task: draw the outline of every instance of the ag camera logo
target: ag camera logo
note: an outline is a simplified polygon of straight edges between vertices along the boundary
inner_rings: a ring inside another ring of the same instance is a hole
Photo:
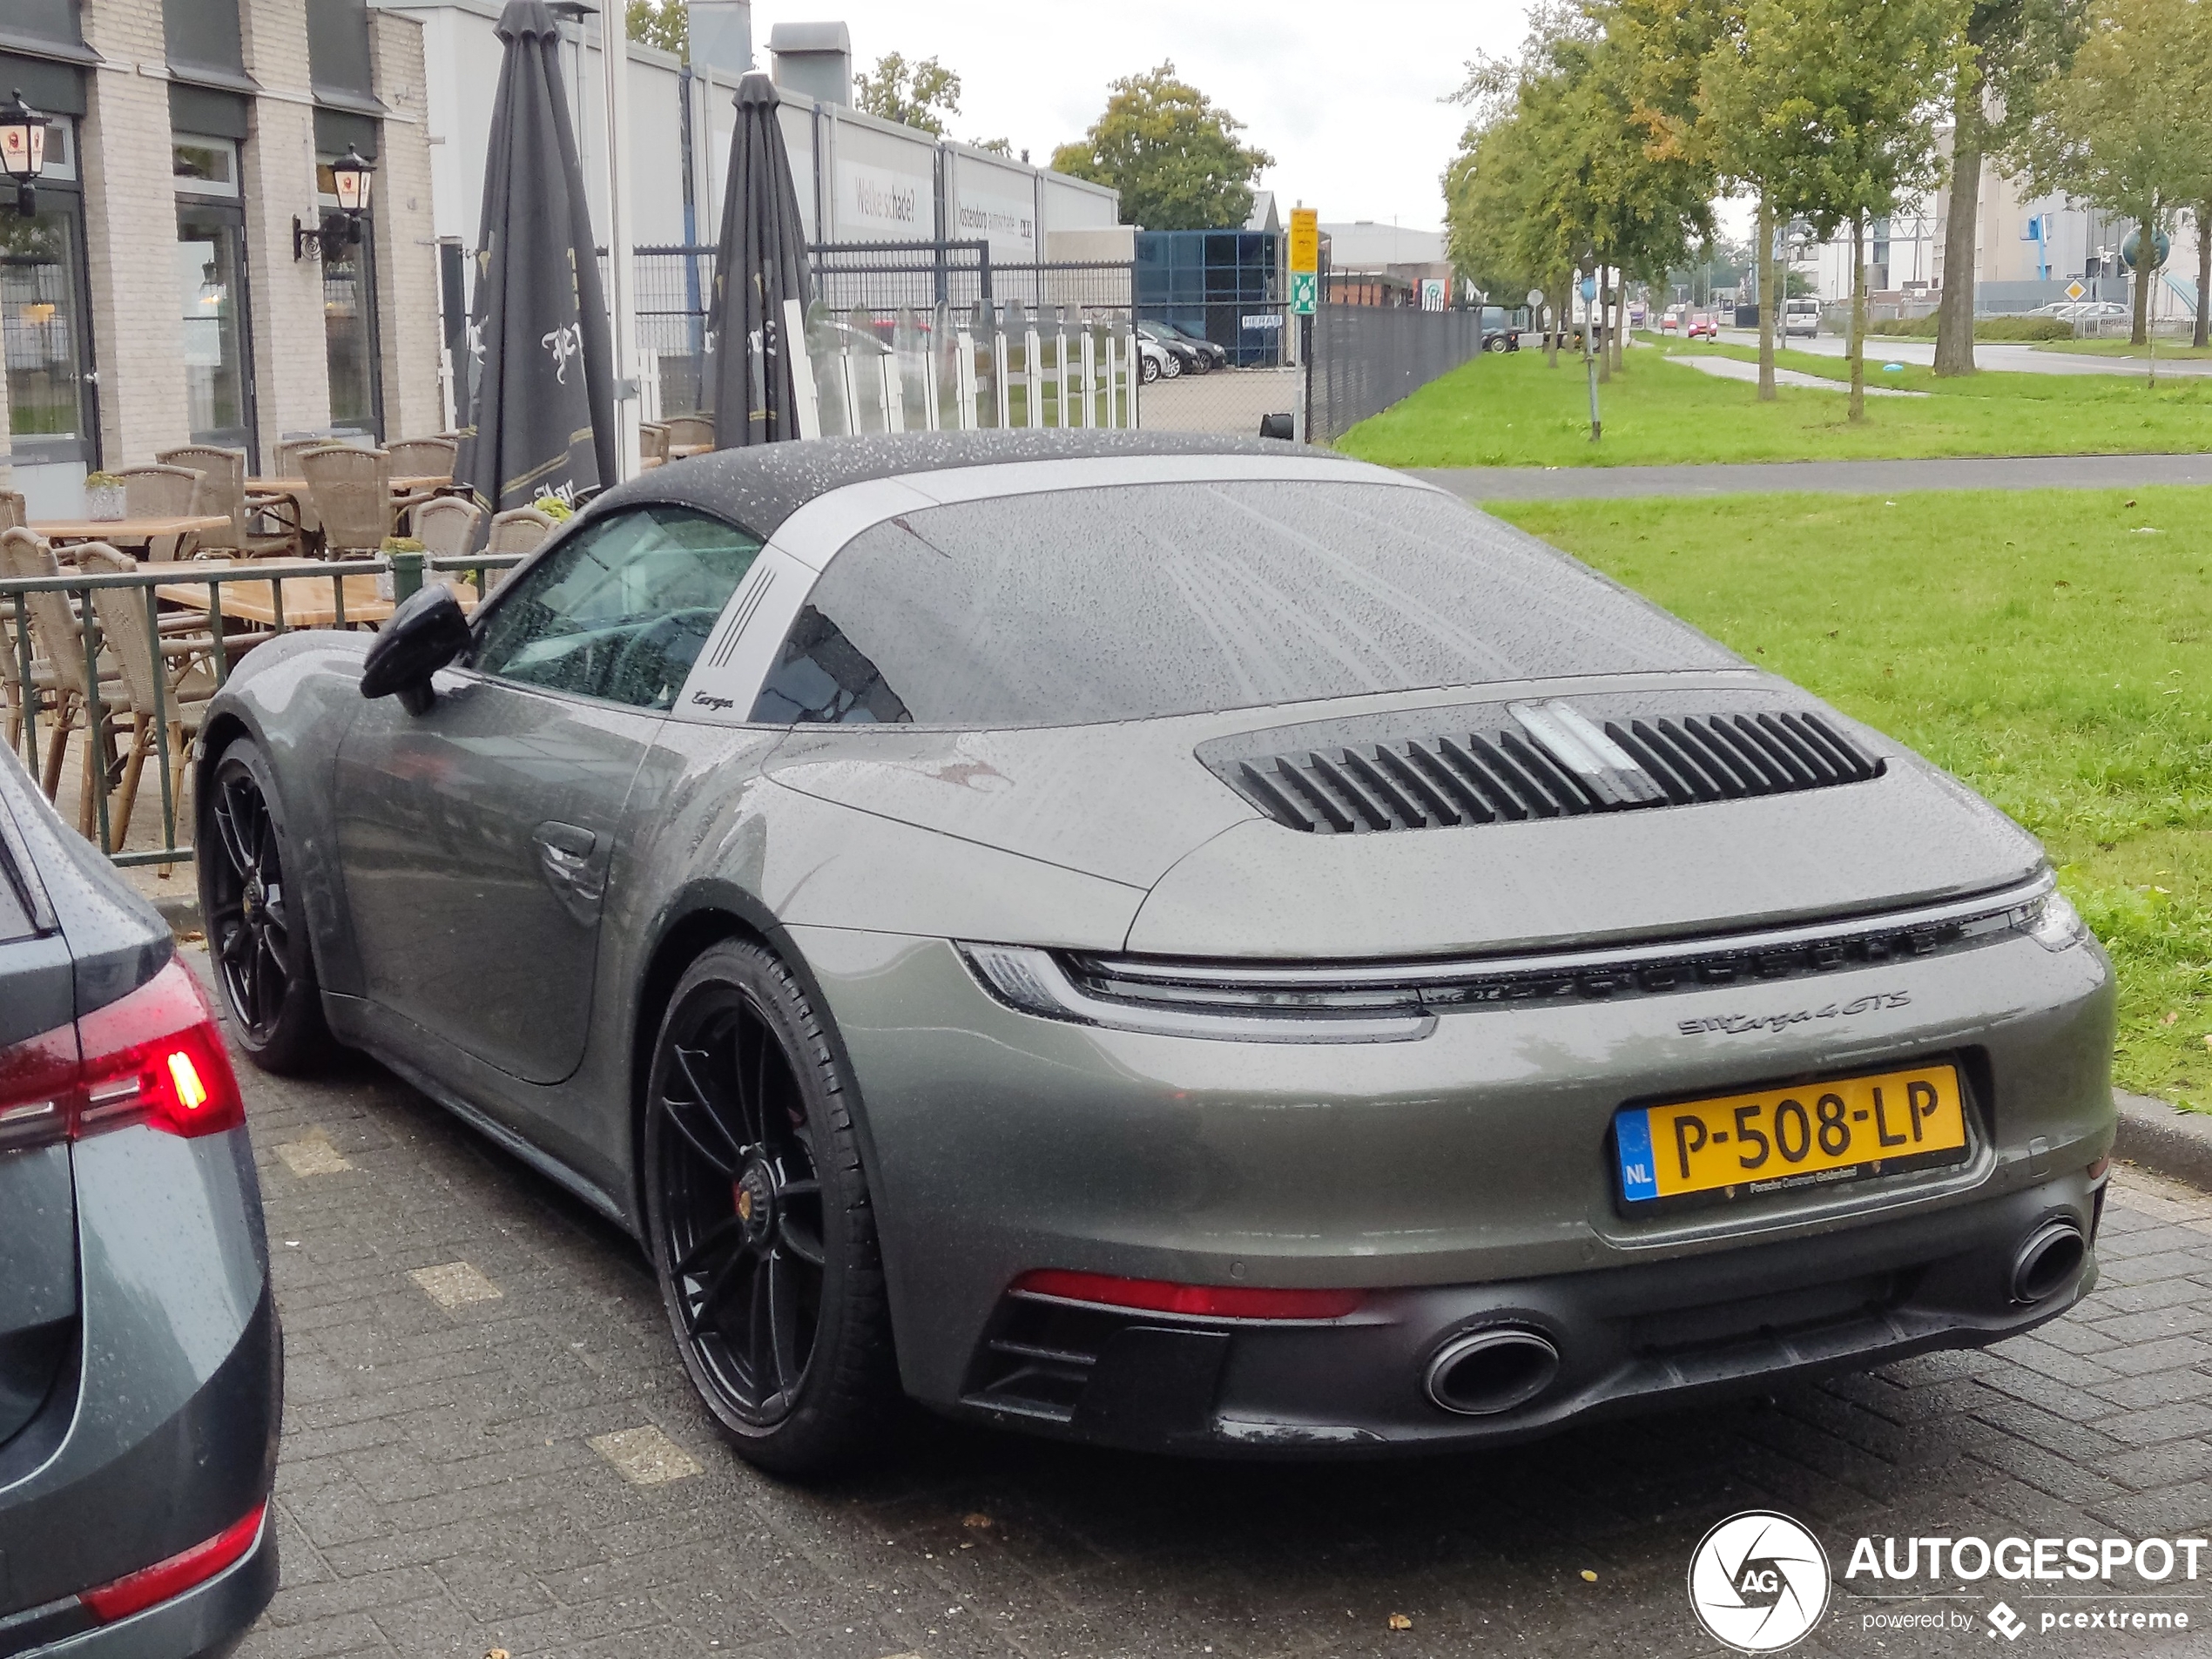
[[[1775,1653],[1795,1644],[1812,1630],[1825,1612],[1831,1590],[1831,1569],[1823,1547],[1810,1531],[1791,1519],[1773,1512],[1747,1511],[1722,1521],[1704,1535],[1693,1554],[1689,1575],[1689,1599],[1700,1622],[1713,1638],[1738,1651],[1753,1654]]]

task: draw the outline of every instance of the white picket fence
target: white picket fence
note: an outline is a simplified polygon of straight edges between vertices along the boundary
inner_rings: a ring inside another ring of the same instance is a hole
[[[804,317],[807,354],[800,361],[799,409],[804,436],[922,431],[1024,428],[1134,428],[1138,423],[1138,367],[1128,316],[1079,315],[1072,307],[1039,306],[1033,312],[1015,300],[999,307],[902,308],[890,314],[856,309],[841,317],[819,303]],[[796,301],[787,311],[787,328],[800,327]]]

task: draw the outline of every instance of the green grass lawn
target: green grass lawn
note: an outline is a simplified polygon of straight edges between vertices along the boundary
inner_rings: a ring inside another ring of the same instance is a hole
[[[2149,388],[2135,378],[1985,372],[1966,380],[1938,380],[1926,367],[1881,374],[1878,341],[1870,341],[1868,384],[1929,392],[1927,398],[1868,398],[1864,422],[1848,422],[1845,396],[1823,389],[1782,387],[1776,402],[1758,403],[1755,388],[1662,360],[1681,353],[1757,359],[1756,348],[1670,341],[1628,352],[1628,366],[1600,391],[1605,436],[1589,442],[1586,383],[1581,361],[1564,354],[1553,369],[1539,350],[1482,355],[1346,432],[1335,447],[1359,458],[1399,466],[1567,466],[1933,456],[2202,451],[2212,448],[2212,377],[2177,378]],[[1779,365],[1831,379],[1848,376],[1842,359],[1779,351]]]
[[[1885,498],[1794,496],[1494,504],[1495,511],[1642,591],[1759,664],[1788,677],[1947,767],[2043,840],[2065,887],[2110,949],[2121,977],[2121,1030],[2115,1071],[2122,1087],[2212,1109],[2212,489],[1942,492]]]

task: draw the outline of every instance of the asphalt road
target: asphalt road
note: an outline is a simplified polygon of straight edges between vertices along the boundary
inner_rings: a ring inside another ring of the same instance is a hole
[[[2038,350],[2026,342],[1978,341],[1974,347],[1978,368],[2054,374],[2124,374],[2143,379],[2149,366],[2146,361]],[[1867,347],[1869,362],[1901,361],[1922,365],[1932,365],[1935,347],[1933,341],[1869,336]],[[1794,338],[1787,341],[1788,348],[1834,357],[1846,356],[1846,341],[1839,335],[1824,334],[1811,339]],[[2159,377],[2212,374],[2212,359],[2158,358],[2155,369]],[[1723,329],[1720,338],[1727,343],[1756,347],[1758,342],[1757,330]]]
[[[1793,491],[1880,495],[1928,489],[2072,488],[2127,489],[2167,484],[2212,485],[2212,454],[2186,454],[1757,462],[1656,466],[1479,468],[1413,469],[1417,475],[1474,502],[1521,499],[1580,499]]]
[[[911,1425],[894,1454],[869,1474],[812,1491],[765,1480],[721,1448],[673,1359],[649,1271],[628,1240],[375,1066],[348,1061],[314,1082],[276,1082],[242,1066],[288,1350],[287,1430],[277,1486],[284,1586],[242,1659],[681,1656],[1155,1659],[1157,1656],[1687,1656],[1720,1651],[1693,1623],[1683,1584],[1692,1548],[1716,1521],[1746,1507],[1776,1507],[1815,1528],[1840,1571],[1858,1535],[2204,1535],[2212,1514],[2212,1197],[2123,1172],[2104,1222],[2105,1283],[2083,1308],[2001,1348],[1780,1388],[1770,1398],[1583,1429],[1495,1455],[1372,1465],[1217,1466],[1084,1452],[934,1422]],[[1991,1654],[1981,1622],[2001,1592],[2027,1617],[2089,1605],[2072,1585],[1974,1586],[1963,1600],[1908,1604],[1871,1600],[1866,1580],[1839,1588],[1804,1655]],[[1906,1608],[1959,1612],[1967,1634],[1869,1630],[1866,1619]],[[2196,1637],[2102,1639],[2094,1651],[2135,1656],[2204,1652]],[[2157,1604],[2212,1621],[2211,1581],[2174,1585]],[[2020,1654],[2087,1652],[2049,1637],[2020,1642]]]

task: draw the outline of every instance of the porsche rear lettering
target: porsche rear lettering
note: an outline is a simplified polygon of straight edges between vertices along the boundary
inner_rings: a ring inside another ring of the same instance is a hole
[[[1710,1033],[1741,1035],[1764,1030],[1777,1031],[1798,1023],[1907,1007],[1912,994],[1905,991],[1870,994],[1843,1003],[1831,1003],[1820,1008],[1755,1015],[1734,1015],[1703,1017],[1678,1022],[1678,1031],[1686,1035]]]

